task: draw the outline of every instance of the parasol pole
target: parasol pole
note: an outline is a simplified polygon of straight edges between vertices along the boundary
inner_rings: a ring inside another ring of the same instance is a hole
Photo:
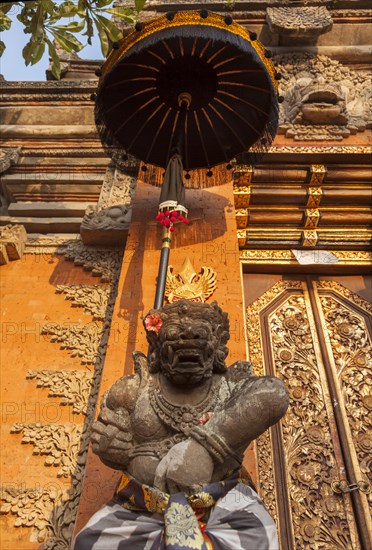
[[[170,227],[164,227],[163,231],[161,252],[156,287],[156,291],[154,304],[154,308],[158,309],[163,306],[165,290],[169,259],[171,242],[171,234]],[[180,110],[180,114],[176,132],[171,144],[171,146],[173,142],[181,157],[182,143],[184,137],[183,132],[184,122],[186,114],[192,100],[192,98],[190,94],[186,92],[179,94],[178,99]],[[175,147],[170,147],[170,156],[172,153]],[[167,167],[170,162],[172,159],[168,159]]]
[[[162,307],[164,299],[167,272],[168,268],[171,240],[171,235],[170,228],[164,227],[163,231],[162,242],[162,246],[159,265],[158,273],[154,306],[155,309],[158,309]]]

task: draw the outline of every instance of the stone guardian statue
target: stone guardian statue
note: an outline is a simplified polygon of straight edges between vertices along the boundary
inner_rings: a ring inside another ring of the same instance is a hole
[[[288,406],[288,392],[280,380],[271,376],[258,377],[253,374],[250,363],[239,361],[227,369],[225,362],[228,352],[229,326],[228,317],[215,302],[209,304],[180,299],[157,310],[151,310],[144,320],[150,349],[149,358],[139,352],[134,352],[134,374],[120,378],[103,397],[100,413],[93,427],[92,440],[93,450],[107,466],[124,472],[112,500],[94,515],[75,539],[73,550],[142,550],[235,549],[274,550],[279,548],[275,525],[255,491],[247,473],[242,467],[243,455],[249,443],[278,421],[285,413]]]

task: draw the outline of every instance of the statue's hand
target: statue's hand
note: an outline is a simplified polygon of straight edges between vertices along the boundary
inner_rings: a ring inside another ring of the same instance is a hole
[[[112,467],[123,468],[127,464],[130,450],[132,449],[132,436],[129,415],[124,409],[113,411],[105,407],[101,411],[98,419],[93,425],[91,439],[93,452],[99,455],[103,462]]]
[[[167,454],[161,461],[156,469],[154,486],[163,491],[173,494],[181,491],[190,494],[197,492],[204,485],[210,482],[212,477],[214,466],[213,460],[206,449],[195,440],[189,439],[173,446]]]

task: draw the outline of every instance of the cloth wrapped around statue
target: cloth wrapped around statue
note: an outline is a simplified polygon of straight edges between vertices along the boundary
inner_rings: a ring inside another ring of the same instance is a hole
[[[238,362],[227,369],[225,361],[228,352],[229,326],[227,314],[221,311],[216,302],[209,304],[181,300],[149,313],[144,321],[151,352],[149,362],[142,353],[134,353],[134,375],[125,376],[116,382],[103,398],[98,421],[94,424],[92,437],[93,449],[106,465],[124,472],[113,499],[93,516],[76,538],[73,550],[190,550],[273,550],[278,548],[275,524],[247,479],[241,479],[243,454],[249,443],[282,417],[288,407],[288,396],[285,386],[278,378],[253,376],[250,363]]]

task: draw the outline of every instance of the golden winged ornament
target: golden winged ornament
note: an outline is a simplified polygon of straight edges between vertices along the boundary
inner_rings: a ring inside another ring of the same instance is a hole
[[[212,295],[216,288],[217,284],[217,273],[210,267],[203,266],[197,274],[188,256],[184,262],[182,268],[178,274],[173,274],[173,267],[169,266],[167,274],[165,295],[169,303],[182,299],[186,299],[199,302],[204,302]]]

